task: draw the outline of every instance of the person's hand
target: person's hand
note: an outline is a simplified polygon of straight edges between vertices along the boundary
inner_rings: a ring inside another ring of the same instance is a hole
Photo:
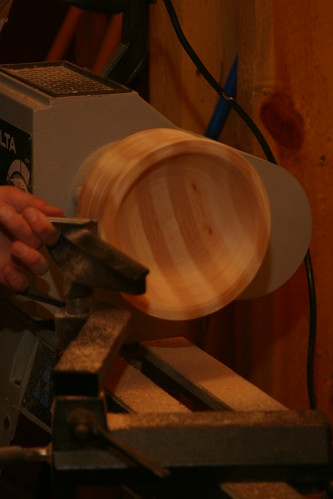
[[[31,194],[24,192],[14,186],[0,186],[0,282],[18,292],[23,292],[28,286],[26,271],[30,271],[34,275],[43,275],[48,269],[48,263],[39,250],[44,243],[51,246],[57,242],[60,233],[49,220],[48,216],[58,217],[63,215],[63,211],[59,208],[49,205],[43,200]]]

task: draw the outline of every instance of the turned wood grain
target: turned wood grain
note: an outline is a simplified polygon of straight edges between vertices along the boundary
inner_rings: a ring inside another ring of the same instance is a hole
[[[204,316],[221,308],[237,297],[251,281],[262,263],[266,251],[270,233],[270,207],[264,184],[256,171],[249,162],[232,148],[180,130],[168,129],[154,129],[136,133],[116,143],[105,146],[88,158],[92,167],[80,194],[77,210],[79,215],[91,217],[99,221],[99,233],[101,238],[149,268],[146,294],[138,296],[126,296],[127,300],[141,310],[153,316],[173,320],[181,320]]]

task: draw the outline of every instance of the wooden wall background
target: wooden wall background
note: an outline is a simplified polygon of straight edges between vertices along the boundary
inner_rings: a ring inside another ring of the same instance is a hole
[[[296,176],[308,194],[313,214],[313,234],[310,248],[316,284],[318,322],[315,361],[315,386],[319,408],[327,412],[333,423],[333,324],[332,317],[333,287],[332,281],[333,269],[333,184],[333,71],[331,61],[333,54],[333,2],[329,0],[207,0],[172,0],[186,36],[215,78],[224,83],[234,58],[238,53],[238,101],[255,120],[264,133],[280,165]],[[236,302],[210,317],[189,323],[188,334],[194,341],[290,408],[307,408],[306,367],[309,315],[306,278],[303,264],[290,281],[270,296],[248,302]],[[200,133],[204,133],[218,98],[194,67],[175,37],[162,0],[158,0],[151,7],[150,55],[149,60],[149,97],[151,104],[179,126]],[[55,0],[49,3],[47,15],[41,0],[29,1],[31,25],[24,0],[14,0],[14,17],[1,35],[0,62],[22,62],[46,57],[50,47],[50,32],[53,37],[64,15],[64,8]],[[83,66],[93,67],[100,44],[110,25],[104,14],[84,13],[77,24],[74,38],[64,56]],[[230,114],[220,138],[222,142],[262,157],[262,152],[250,132],[235,114]]]
[[[313,215],[313,235],[310,249],[316,284],[318,321],[315,361],[315,384],[318,407],[326,411],[333,422],[333,322],[332,313],[333,291],[332,277],[333,257],[333,198],[332,194],[333,172],[333,132],[332,127],[333,105],[333,70],[330,62],[333,56],[333,3],[329,0],[310,1],[234,0],[173,0],[185,34],[208,68],[220,82],[224,82],[234,57],[238,52],[238,101],[254,119],[264,133],[280,165],[288,170],[299,180],[309,197]],[[223,360],[264,390],[291,408],[299,409],[308,407],[306,380],[306,367],[309,315],[306,275],[303,264],[290,281],[269,296],[248,302],[234,304],[200,324],[191,328],[195,338],[201,332],[201,340],[209,352]],[[153,105],[180,126],[203,134],[216,102],[216,96],[196,70],[176,40],[161,0],[151,10],[150,98]],[[257,143],[238,117],[231,115],[220,140],[248,152],[264,157]]]

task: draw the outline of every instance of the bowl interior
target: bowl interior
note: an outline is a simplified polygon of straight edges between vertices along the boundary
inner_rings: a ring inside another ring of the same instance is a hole
[[[126,299],[138,308],[153,316],[178,320],[198,317],[218,310],[238,296],[250,282],[259,268],[266,250],[269,236],[269,207],[263,185],[251,167],[243,158],[235,156],[224,158],[214,152],[176,152],[168,157],[153,162],[133,179],[133,171],[130,184],[118,208],[115,216],[111,216],[106,209],[100,223],[101,234],[104,239],[149,268],[146,293],[140,296],[126,295]]]

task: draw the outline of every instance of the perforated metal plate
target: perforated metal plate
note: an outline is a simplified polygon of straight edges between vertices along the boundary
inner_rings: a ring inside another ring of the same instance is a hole
[[[128,92],[128,89],[114,82],[101,78],[87,70],[83,70],[77,66],[65,61],[47,62],[22,64],[4,65],[0,67],[0,72],[3,72],[16,79],[53,97],[63,97],[67,96],[104,94]]]

